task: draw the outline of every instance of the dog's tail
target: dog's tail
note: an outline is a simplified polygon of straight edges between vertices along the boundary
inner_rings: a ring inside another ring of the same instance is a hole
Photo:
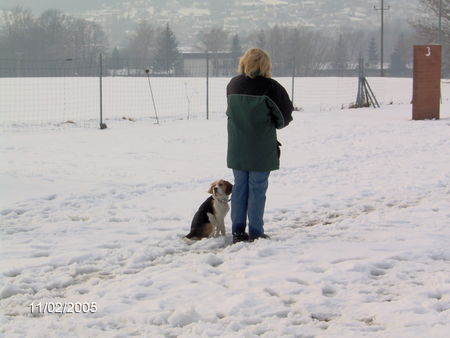
[[[200,238],[196,235],[191,232],[190,233],[183,237],[185,239],[189,241],[192,241],[198,240],[202,239]]]
[[[190,245],[197,241],[198,239],[199,241],[199,238],[190,233],[191,234],[185,235],[187,236],[182,237],[182,239],[186,244]]]

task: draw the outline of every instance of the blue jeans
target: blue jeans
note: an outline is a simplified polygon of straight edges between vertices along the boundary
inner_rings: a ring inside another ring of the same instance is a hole
[[[233,169],[234,178],[235,180],[232,193],[231,206],[232,234],[240,234],[245,232],[248,217],[249,235],[252,239],[264,234],[264,225],[263,218],[266,199],[266,193],[268,186],[268,179],[270,172],[243,171]]]

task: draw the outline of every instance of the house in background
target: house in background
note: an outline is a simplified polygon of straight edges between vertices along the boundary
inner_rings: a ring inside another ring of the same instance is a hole
[[[179,67],[180,76],[195,77],[202,77],[206,76],[207,64],[207,60],[208,58],[209,70],[209,76],[231,76],[236,75],[239,58],[238,58],[230,52],[209,52],[208,55],[204,52],[181,53],[181,67]]]

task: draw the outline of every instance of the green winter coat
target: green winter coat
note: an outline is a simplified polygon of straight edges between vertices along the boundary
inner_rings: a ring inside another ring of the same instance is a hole
[[[292,113],[293,107],[288,95],[283,87],[275,80],[259,76],[253,79],[240,75],[231,80],[227,87],[228,140],[227,163],[229,168],[247,171],[270,171],[279,169],[280,144],[277,140],[277,129],[285,128],[292,120]]]

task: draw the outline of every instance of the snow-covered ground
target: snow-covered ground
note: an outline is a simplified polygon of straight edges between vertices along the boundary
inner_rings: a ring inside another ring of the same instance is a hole
[[[411,121],[411,105],[384,105],[382,109],[334,110],[307,109],[295,113],[292,125],[278,133],[282,148],[282,169],[271,174],[266,210],[266,231],[273,239],[230,245],[231,237],[208,239],[189,245],[180,239],[188,232],[192,216],[206,197],[209,184],[219,178],[232,180],[231,172],[226,167],[226,118],[215,114],[212,120],[177,120],[156,125],[151,121],[123,122],[105,130],[70,127],[53,130],[16,128],[0,134],[0,312],[0,337],[121,337],[136,336],[159,337],[363,337],[449,337],[450,326],[450,103],[445,99],[440,121]],[[96,304],[94,313],[38,313],[37,305],[59,303]],[[447,88],[443,97],[450,96]]]
[[[61,78],[0,78],[0,129],[14,125],[38,125],[59,124],[69,121],[75,122],[79,126],[98,126],[100,114],[100,101],[99,78],[77,78],[63,77]],[[108,125],[123,118],[132,119],[155,118],[155,107],[159,118],[163,120],[186,119],[204,119],[206,114],[206,78],[151,78],[150,82],[156,105],[153,105],[148,79],[144,77],[108,77],[103,79],[102,94],[102,108],[103,118]],[[329,77],[331,78],[296,78],[293,85],[291,78],[277,78],[291,96],[294,91],[294,104],[306,111],[324,111],[345,108],[356,101],[358,78]],[[378,100],[383,104],[407,104],[411,102],[412,78],[369,78],[369,82]],[[226,88],[229,78],[209,78],[209,110],[211,114],[222,115],[226,104]],[[442,80],[444,102],[450,100],[450,84],[450,80]]]

